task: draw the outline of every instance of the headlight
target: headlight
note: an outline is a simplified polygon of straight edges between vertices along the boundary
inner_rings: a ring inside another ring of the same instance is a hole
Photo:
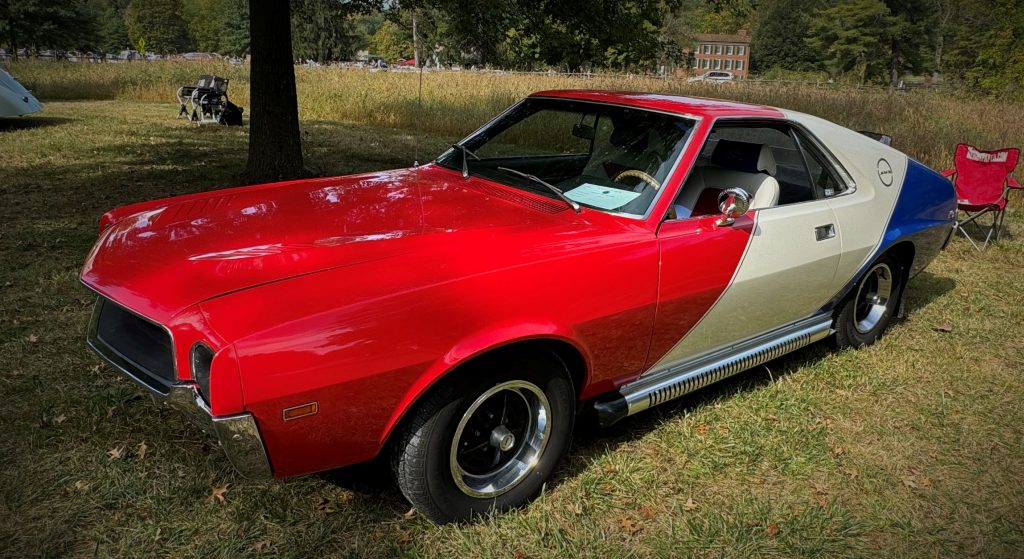
[[[192,379],[198,384],[200,394],[207,403],[209,403],[209,393],[210,371],[214,353],[212,349],[200,342],[195,344],[192,349],[191,356]]]

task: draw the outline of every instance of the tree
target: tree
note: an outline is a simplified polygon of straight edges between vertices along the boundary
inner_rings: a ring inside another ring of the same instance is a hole
[[[891,17],[889,9],[882,0],[844,0],[838,4],[818,12],[812,21],[808,46],[819,52],[819,59],[826,70],[834,75],[857,72],[861,83],[886,73],[888,57],[885,50],[889,40],[888,34],[891,27]]]
[[[45,48],[68,49],[88,49],[92,47],[96,36],[95,19],[91,17],[84,0],[73,0],[62,2],[52,2],[45,0],[0,0],[0,40],[4,40],[17,59],[17,50],[24,47],[36,49]]]
[[[128,0],[91,0],[89,8],[95,15],[97,23],[97,34],[96,41],[98,49],[104,52],[118,52],[130,46],[124,19],[124,12],[128,4]]]
[[[411,33],[406,31],[399,24],[389,19],[384,21],[371,38],[371,47],[375,53],[393,64],[396,60],[413,57],[413,43]]]
[[[1014,0],[955,0],[952,21],[956,22],[953,28],[947,31],[947,41],[942,62],[943,68],[952,78],[966,87],[979,90],[986,93],[1024,98],[1024,12]]]
[[[250,47],[250,38],[249,21],[250,17],[248,0],[228,0],[227,11],[228,15],[225,19],[218,52],[232,56],[242,57],[249,53]]]
[[[814,68],[820,57],[820,51],[809,48],[807,41],[811,35],[811,14],[823,7],[825,0],[768,0],[759,6],[758,18],[753,28],[751,50],[751,70],[755,72],[763,72],[773,68],[777,68],[794,71],[808,71]]]
[[[249,17],[251,42],[249,151],[246,173],[252,182],[265,182],[298,177],[304,174],[292,51],[290,8],[288,0],[261,0],[250,2]]]
[[[190,45],[185,22],[182,16],[182,7],[181,0],[131,0],[124,12],[125,23],[130,43],[135,45],[140,38],[144,38],[150,51],[165,54],[181,52],[187,49]]]
[[[337,0],[292,0],[292,17],[293,47],[295,56],[302,60],[310,59],[320,63],[340,59],[352,54],[354,38],[348,28],[348,18],[356,6],[350,3],[343,3]]]

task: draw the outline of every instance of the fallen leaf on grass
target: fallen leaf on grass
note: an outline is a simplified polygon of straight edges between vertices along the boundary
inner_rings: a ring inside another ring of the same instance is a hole
[[[918,487],[916,480],[913,476],[904,476],[900,479],[904,485],[911,488],[915,488]]]
[[[853,479],[857,479],[859,477],[859,473],[856,469],[850,468],[846,468],[842,470],[843,473]]]
[[[51,420],[53,424],[57,424],[58,425],[62,423],[67,419],[66,415],[62,414],[55,417]]]
[[[631,534],[635,534],[639,532],[643,529],[641,525],[637,524],[632,518],[628,517],[623,517],[619,519],[619,524],[623,530],[627,531]]]
[[[765,533],[768,538],[773,538],[777,535],[779,531],[779,527],[777,523],[773,522],[766,527]]]
[[[819,495],[828,495],[828,488],[824,483],[820,482],[812,482],[811,486],[815,493]]]
[[[582,505],[577,503],[573,503],[566,506],[568,511],[576,515],[582,515],[584,511]]]
[[[140,461],[144,460],[148,447],[143,440],[137,447],[136,452],[137,460]]]
[[[250,546],[250,550],[258,553],[263,551],[271,546],[272,542],[268,540],[261,540],[254,543]]]
[[[515,550],[513,554],[513,558],[516,559],[529,559],[529,555],[524,552],[520,550]]]
[[[121,445],[121,446],[113,448],[107,451],[107,454],[110,460],[118,460],[123,458],[126,447],[125,445]]]
[[[410,508],[407,512],[403,514],[403,518],[408,519],[410,519],[414,517],[416,513],[416,509],[414,508]]]
[[[34,343],[38,342],[39,338],[38,336],[34,334],[30,334],[26,339],[29,343]]]
[[[314,508],[317,512],[328,513],[332,513],[337,511],[337,508],[333,504],[330,499],[322,496],[315,501]]]
[[[400,529],[399,528],[398,533],[396,538],[396,542],[401,545],[403,545],[411,543],[413,539],[412,535],[409,533]]]
[[[836,395],[841,396],[846,396],[847,394],[847,392],[845,390],[841,389],[836,389],[835,392]]]
[[[933,327],[933,331],[944,333],[949,333],[953,331],[952,325],[947,324],[943,324]]]
[[[699,505],[693,501],[692,497],[688,497],[687,501],[681,506],[686,511],[691,511],[697,509]]]
[[[701,424],[696,427],[697,432],[701,434],[706,434],[709,430],[709,426],[705,424]]]
[[[840,456],[844,454],[845,453],[845,449],[841,446],[836,445],[838,446],[835,446],[831,447],[831,453],[835,456]]]
[[[660,512],[652,507],[648,506],[644,506],[637,511],[640,516],[644,519],[649,521],[653,520],[659,516]]]
[[[211,494],[206,498],[207,502],[212,502],[217,501],[223,503],[226,501],[225,496],[231,483],[229,483],[222,486],[211,486]]]
[[[602,469],[604,473],[608,474],[612,474],[617,472],[618,471],[616,466],[612,464],[607,464],[607,463],[602,465]]]

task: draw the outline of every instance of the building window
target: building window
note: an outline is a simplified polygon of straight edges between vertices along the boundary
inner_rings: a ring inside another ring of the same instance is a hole
[[[743,62],[742,60],[738,60],[735,64],[735,69],[738,70],[742,70],[743,68]]]
[[[694,59],[694,63],[693,67],[696,69],[696,68],[700,68],[700,59]]]
[[[721,55],[722,53],[722,45],[718,44],[720,45],[715,45],[715,54],[717,55]]]
[[[715,59],[714,62],[714,69],[718,70],[719,69],[721,68],[721,62],[723,62],[719,59]]]
[[[709,69],[710,67],[710,59],[703,59],[703,63],[702,61],[703,67],[705,69]]]
[[[731,70],[732,68],[732,60],[727,59],[726,61],[725,59],[725,69],[727,70]]]
[[[741,45],[739,46],[737,46],[737,54],[740,55],[744,55],[745,53],[745,46]]]
[[[732,45],[728,45],[726,48],[726,54],[729,55],[733,55],[734,53],[734,46]]]
[[[703,47],[703,53],[706,54],[710,54],[711,52],[711,46],[708,44],[704,44]]]

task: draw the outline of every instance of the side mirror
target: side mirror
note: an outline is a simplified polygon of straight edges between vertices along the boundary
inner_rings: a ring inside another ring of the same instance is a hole
[[[572,134],[574,137],[586,140],[593,140],[595,136],[595,127],[578,123],[573,125]]]
[[[718,202],[722,217],[716,222],[716,226],[726,226],[731,225],[735,222],[735,218],[746,214],[749,209],[750,203],[750,196],[745,190],[737,188],[731,188],[722,192],[718,198]]]

